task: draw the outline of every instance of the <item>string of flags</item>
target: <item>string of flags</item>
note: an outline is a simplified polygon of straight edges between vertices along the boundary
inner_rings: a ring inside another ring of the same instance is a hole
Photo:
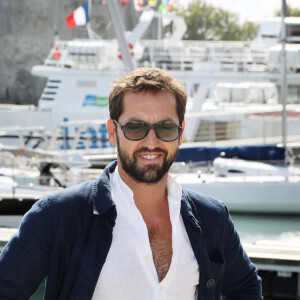
[[[156,7],[158,3],[158,0],[132,0],[134,1],[134,5],[137,10],[141,10],[145,4],[151,7]],[[162,0],[160,5],[159,7],[161,11],[165,10],[166,9],[172,10],[173,8],[173,3],[169,0]],[[123,6],[127,5],[128,4],[130,0],[120,0],[120,5]],[[107,4],[107,1],[109,0],[102,0],[102,4]]]
[[[134,0],[134,5],[136,10],[142,10],[144,3],[147,2],[146,6],[147,5],[151,7],[157,7],[158,1],[159,0],[150,0],[146,1],[140,0]],[[163,12],[166,10],[172,10],[173,8],[173,3],[169,0],[162,0],[161,3],[158,8],[158,11],[162,13]]]
[[[162,12],[167,9],[171,10],[173,9],[173,5],[171,1],[169,0],[162,0],[161,4],[159,6],[158,11],[161,12]],[[141,0],[133,0],[134,2],[134,6],[137,11],[142,10],[145,1]],[[146,5],[147,5],[151,7],[156,7],[158,3],[158,0],[148,0]],[[127,5],[129,2],[129,0],[121,0],[120,5],[123,6]],[[107,2],[107,0],[103,0],[103,2],[101,3],[106,4]]]
[[[67,16],[66,21],[67,28],[71,28],[75,26],[82,26],[86,25],[89,21],[89,15],[88,11],[89,7],[88,6],[88,2],[85,2],[85,4],[79,7],[75,10],[69,15]],[[138,11],[142,10],[145,2],[147,2],[146,6],[147,5],[151,7],[156,7],[158,3],[158,0],[132,0],[134,4],[134,8]],[[171,1],[169,0],[162,0],[158,8],[158,12],[162,13],[167,10],[171,10],[173,9],[173,5]],[[129,2],[131,0],[120,0],[120,5],[122,6],[126,6]],[[107,4],[107,0],[102,0],[102,4]]]
[[[146,6],[155,7],[157,7],[158,1],[159,0],[133,0],[134,2],[134,6],[136,10],[142,10],[143,7],[146,2]],[[166,9],[171,10],[173,9],[173,3],[169,0],[162,0],[158,8],[158,11],[161,12],[165,11]],[[129,2],[129,0],[121,0],[120,4],[123,6],[127,5]],[[107,0],[103,0],[103,2],[101,3],[106,4],[107,2]]]
[[[171,1],[169,0],[163,0],[160,5],[158,9],[159,12],[161,13],[165,11],[167,9],[171,10],[173,9],[173,5]]]

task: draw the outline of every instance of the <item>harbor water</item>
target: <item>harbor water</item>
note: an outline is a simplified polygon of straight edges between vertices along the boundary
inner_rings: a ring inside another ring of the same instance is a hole
[[[237,214],[232,214],[231,216],[236,228],[239,233],[242,243],[254,243],[257,241],[265,240],[280,241],[293,242],[300,241],[300,215],[253,215],[247,214],[243,215]]]

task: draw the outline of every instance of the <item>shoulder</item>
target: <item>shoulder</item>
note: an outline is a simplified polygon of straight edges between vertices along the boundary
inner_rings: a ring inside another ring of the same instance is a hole
[[[70,187],[58,192],[49,195],[42,199],[38,200],[24,216],[20,225],[19,233],[25,239],[31,239],[33,235],[37,241],[46,239],[51,244],[54,240],[62,242],[74,238],[87,227],[91,220],[93,213],[93,203],[91,194],[92,194],[94,186],[97,184],[97,180],[94,180]]]
[[[74,206],[76,207],[81,205],[85,202],[90,202],[95,188],[97,184],[97,180],[93,180],[91,181],[83,182],[83,183],[66,188],[65,189],[48,195],[36,203],[35,206],[46,209],[51,207],[56,208],[56,207],[62,209],[66,206],[69,208]]]
[[[66,223],[70,220],[74,220],[79,217],[81,218],[90,214],[92,214],[93,206],[92,196],[97,185],[97,180],[93,180],[82,183],[48,195],[45,197],[37,201],[25,215],[22,221],[22,224],[27,224],[33,226],[40,226],[43,224],[52,224],[51,227],[57,225],[62,222]]]
[[[116,161],[105,168],[103,172],[98,179],[84,182],[80,184],[67,188],[59,192],[53,193],[38,201],[34,205],[24,217],[22,223],[37,224],[40,222],[43,224],[50,224],[49,226],[57,226],[58,223],[64,224],[73,223],[80,219],[84,224],[86,220],[89,220],[94,211],[95,202],[105,202],[109,201],[110,185],[109,173],[113,171],[116,165]]]

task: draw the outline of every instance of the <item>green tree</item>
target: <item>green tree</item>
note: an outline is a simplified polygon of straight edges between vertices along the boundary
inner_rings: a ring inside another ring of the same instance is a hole
[[[300,17],[300,9],[294,8],[290,7],[292,6],[287,5],[287,17]],[[281,16],[281,9],[277,10],[276,9],[275,16]]]
[[[240,40],[250,40],[255,37],[259,26],[249,22],[244,23],[243,25],[239,25],[237,15],[212,5],[206,4],[206,2],[201,0],[194,0],[188,4],[186,9],[178,4],[174,5],[177,14],[183,16],[187,25],[187,31],[183,39],[192,40],[229,40],[233,41]]]

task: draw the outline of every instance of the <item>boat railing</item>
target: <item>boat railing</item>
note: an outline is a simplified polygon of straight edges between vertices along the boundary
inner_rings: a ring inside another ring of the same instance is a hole
[[[32,140],[34,144],[30,147],[35,148],[36,148],[41,144],[39,143],[44,143],[47,148],[49,134],[45,129],[43,126],[23,126],[25,127],[19,126],[6,126],[4,127],[0,127],[0,137],[6,139],[12,138],[14,139],[18,139],[19,143],[19,148],[22,152],[24,148],[29,146],[29,145]]]
[[[230,71],[239,72],[258,71],[256,72],[267,71],[268,53],[267,49],[248,42],[216,42],[194,41],[181,41],[175,44],[171,44],[165,41],[149,40],[143,40],[139,42],[143,47],[144,50],[141,57],[139,57],[138,61],[140,65],[160,66],[170,69],[202,71]]]
[[[163,40],[140,40],[131,51],[132,56],[136,61],[138,66],[143,66],[160,67],[171,70],[188,71],[194,71],[199,72],[203,71],[238,72],[264,72],[268,70],[269,58],[269,48],[250,42],[230,42],[180,41],[176,44]],[[119,65],[115,63],[120,61],[120,51],[115,40],[107,41],[76,40],[74,41],[57,41],[54,45],[45,61],[46,66],[62,68],[95,69],[112,69]],[[272,69],[274,69],[274,59],[272,59]]]
[[[118,54],[118,49],[116,41],[113,40],[108,42],[100,40],[84,40],[64,41],[56,41],[44,63],[45,65],[50,67],[65,68],[90,69],[107,69],[112,68],[113,63]]]
[[[276,105],[272,107],[266,105],[257,107],[242,106],[236,111],[204,111],[196,113],[187,112],[185,117],[186,121],[184,136],[184,142],[191,142],[200,146],[243,145],[261,145],[278,144],[282,143],[282,136],[278,135],[280,131],[280,122],[277,120],[281,118],[281,105]],[[1,144],[1,151],[10,151],[16,154],[44,157],[77,151],[82,155],[109,154],[116,149],[110,145],[106,128],[106,120],[82,120],[80,121],[65,121],[59,123],[51,134],[45,131],[42,126],[32,127],[9,126],[0,128],[0,134],[1,140],[11,133],[16,133],[15,138],[19,138],[19,147],[11,148]],[[295,105],[288,105],[287,108],[288,143],[300,143],[299,129],[296,120],[300,117],[299,106]],[[291,157],[296,161],[300,160],[300,154],[297,152],[300,146],[296,146],[291,153]],[[193,120],[199,121],[198,126],[193,126]],[[192,127],[193,135],[187,135]]]
[[[281,127],[281,122],[277,122],[281,119],[282,105],[277,104],[272,106],[268,105],[259,105],[234,107],[235,111],[226,111],[226,109],[217,111],[187,112],[185,117],[186,119],[186,125],[185,136],[189,137],[188,142],[203,143],[207,145],[226,144],[247,144],[251,143],[264,144],[275,144],[282,143]],[[295,105],[287,105],[287,116],[288,142],[300,142],[299,130],[296,120],[300,117],[299,106]],[[198,121],[198,126],[188,126],[193,123],[193,119]]]

